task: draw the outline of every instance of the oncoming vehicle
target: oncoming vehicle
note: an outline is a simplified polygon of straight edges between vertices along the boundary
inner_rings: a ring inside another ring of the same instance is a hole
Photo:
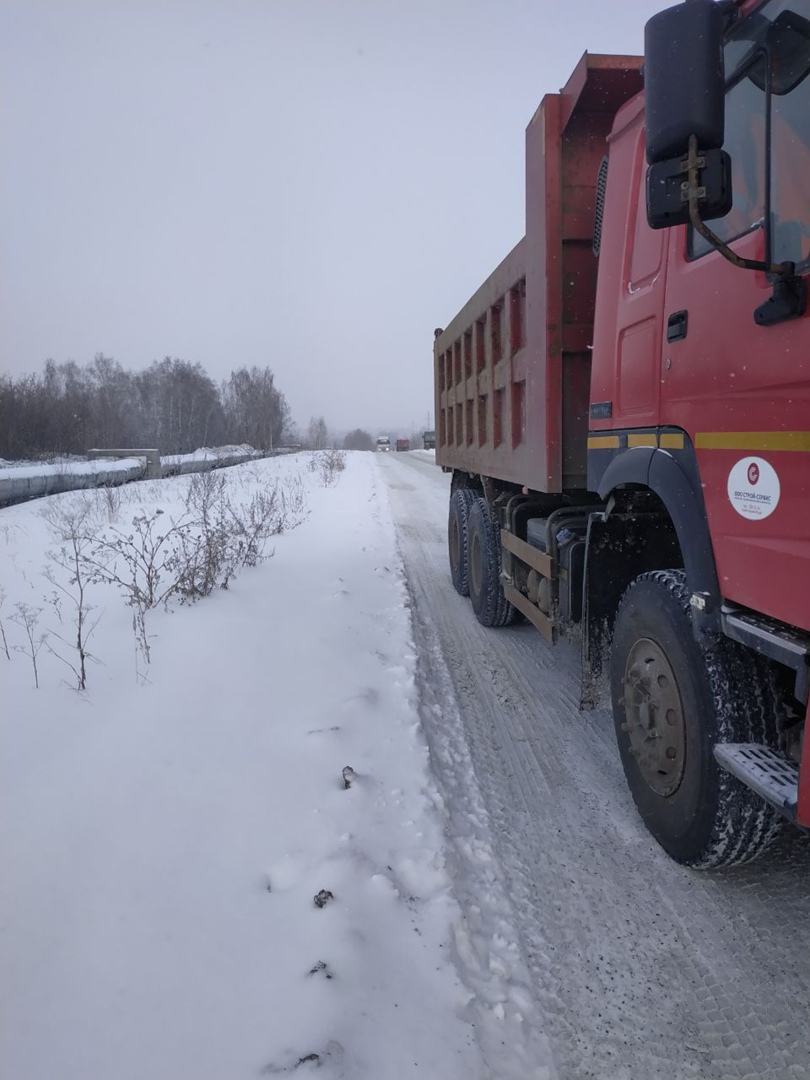
[[[376,440],[376,452],[390,452],[390,440],[388,436],[379,436]]]
[[[451,579],[484,626],[503,627],[521,614],[553,645],[562,637],[581,642],[583,707],[610,697],[623,769],[638,811],[652,834],[677,862],[700,869],[751,860],[768,846],[783,818],[810,829],[810,738],[805,736],[810,660],[810,320],[806,311],[810,255],[810,0],[689,1],[655,15],[646,26],[644,71],[640,57],[585,54],[561,93],[546,95],[526,131],[526,234],[447,327],[434,333],[436,462],[452,474],[448,534]]]

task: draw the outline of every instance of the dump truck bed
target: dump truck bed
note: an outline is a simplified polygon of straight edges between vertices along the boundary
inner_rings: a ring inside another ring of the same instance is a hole
[[[641,90],[640,57],[585,54],[560,94],[546,95],[526,131],[526,234],[434,342],[435,403],[437,422],[436,462],[442,466],[512,482],[538,491],[551,492],[585,488],[590,366],[597,270],[593,241],[597,178],[615,113],[622,104]]]

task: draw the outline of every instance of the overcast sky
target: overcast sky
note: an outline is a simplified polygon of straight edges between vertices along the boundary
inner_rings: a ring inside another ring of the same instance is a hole
[[[641,52],[644,22],[668,0],[232,0],[0,0],[0,88],[2,96],[0,355],[4,372],[40,371],[45,359],[87,361],[101,351],[135,370],[167,355],[200,362],[217,381],[239,365],[271,366],[300,426],[322,413],[331,429],[422,429],[432,415],[432,328],[445,325],[524,232],[524,130],[543,95],[561,88],[582,52]]]

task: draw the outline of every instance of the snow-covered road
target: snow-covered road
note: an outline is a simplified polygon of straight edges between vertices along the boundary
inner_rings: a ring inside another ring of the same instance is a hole
[[[440,787],[451,805],[457,852],[463,857],[471,819],[484,822],[507,901],[501,917],[514,927],[523,954],[515,959],[512,987],[526,984],[532,1021],[547,1035],[561,1080],[674,1080],[744,1078],[791,1080],[810,1077],[810,842],[791,830],[763,860],[743,868],[708,874],[682,869],[668,860],[642,827],[625,787],[608,712],[581,713],[578,709],[578,654],[568,645],[551,650],[529,625],[492,631],[478,626],[469,605],[449,585],[445,537],[449,481],[425,454],[381,456],[377,462],[386,480],[412,597],[422,685],[428,688],[422,717]],[[456,868],[456,893],[472,927],[488,919],[480,904],[480,871],[474,859],[459,857]],[[469,751],[485,809],[464,803],[480,797],[462,782]]]

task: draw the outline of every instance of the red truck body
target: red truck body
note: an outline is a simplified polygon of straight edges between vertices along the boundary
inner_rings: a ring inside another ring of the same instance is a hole
[[[810,652],[810,321],[800,299],[789,315],[759,320],[776,285],[772,269],[742,270],[718,250],[699,251],[700,238],[690,225],[650,228],[641,57],[584,55],[560,94],[546,95],[526,131],[526,234],[445,329],[434,333],[436,462],[453,476],[450,521],[451,572],[458,591],[470,590],[479,621],[500,626],[512,604],[553,642],[559,632],[583,639],[583,675],[612,631],[616,614],[636,575],[676,566],[687,591],[695,637],[709,651],[723,638],[765,672],[756,687],[779,698],[782,710],[780,750],[767,749],[777,773],[787,758],[800,765],[788,816],[810,828],[810,738],[802,738]],[[810,104],[807,77],[775,101],[768,161],[773,234],[758,219],[732,240],[735,257],[774,263],[766,244],[782,245],[778,209],[792,199],[785,235],[810,236]],[[732,50],[758,27],[778,18],[784,4],[746,3],[728,33]],[[566,563],[551,520],[563,512],[579,523],[582,564]],[[784,812],[767,778],[731,761],[720,748],[714,756],[729,771]],[[791,170],[803,181],[791,196],[789,170],[778,171],[779,124],[790,127]],[[807,251],[796,247],[802,259],[787,282],[800,298],[806,295]],[[733,134],[732,94],[757,93],[739,76],[728,83],[728,142]],[[795,0],[787,29],[810,24],[809,0]],[[482,599],[495,560],[504,598]],[[614,713],[631,673],[633,655],[613,689]],[[500,535],[500,555],[488,546],[487,519]],[[734,208],[738,207],[744,171],[738,152]],[[671,755],[686,759],[686,733]],[[617,551],[635,546],[640,555],[620,560]]]
[[[443,332],[437,342],[436,414],[437,420],[437,464],[489,474],[542,491],[560,491],[569,487],[585,487],[591,353],[598,267],[592,252],[594,207],[598,169],[617,108],[641,90],[641,57],[584,55],[561,94],[546,95],[526,131],[526,234]]]

